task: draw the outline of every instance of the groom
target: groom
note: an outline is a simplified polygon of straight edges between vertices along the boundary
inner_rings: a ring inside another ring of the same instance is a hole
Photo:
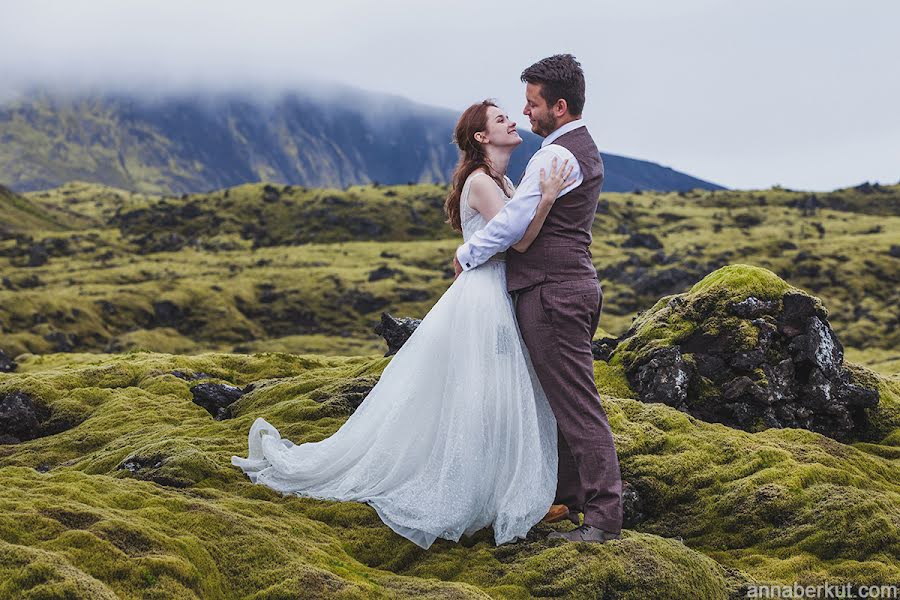
[[[507,290],[516,297],[516,314],[522,336],[558,424],[559,477],[555,503],[544,520],[550,522],[567,518],[578,524],[578,513],[584,513],[584,524],[569,533],[552,532],[548,537],[576,541],[601,542],[619,538],[622,522],[622,488],[620,470],[613,437],[595,385],[591,342],[598,325],[603,295],[591,259],[592,225],[604,174],[601,156],[581,117],[586,94],[582,68],[572,55],[564,54],[543,59],[523,71],[520,79],[526,83],[526,103],[523,113],[529,117],[533,132],[545,138],[539,151],[531,159],[515,195],[491,221],[457,249],[453,262],[457,273],[480,266],[493,255],[507,250]],[[534,215],[540,198],[540,171],[549,172],[553,157],[576,165],[572,175],[577,180],[561,192],[565,197],[554,204],[537,238],[523,254],[509,248],[523,236]]]

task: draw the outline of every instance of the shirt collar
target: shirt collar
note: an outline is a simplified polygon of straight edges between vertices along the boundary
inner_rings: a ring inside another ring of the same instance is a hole
[[[558,128],[546,137],[543,141],[541,147],[544,147],[552,143],[561,136],[585,125],[583,119],[579,118],[564,125]]]

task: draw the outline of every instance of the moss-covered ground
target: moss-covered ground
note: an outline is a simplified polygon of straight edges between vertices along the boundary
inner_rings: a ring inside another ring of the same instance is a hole
[[[332,434],[347,417],[328,405],[329,394],[349,379],[379,375],[389,359],[374,357],[333,358],[279,353],[174,355],[132,351],[120,355],[64,354],[25,357],[17,373],[0,375],[0,392],[23,390],[51,410],[51,418],[78,423],[62,433],[2,448],[0,466],[0,597],[251,597],[255,598],[376,597],[521,597],[541,596],[645,598],[648,588],[659,598],[726,598],[750,582],[830,582],[879,583],[900,581],[900,427],[877,443],[844,445],[802,430],[772,430],[752,434],[698,421],[667,406],[604,394],[603,400],[615,437],[624,476],[640,494],[647,519],[606,545],[568,545],[543,539],[552,526],[538,525],[532,539],[495,548],[489,529],[457,544],[440,540],[427,552],[392,533],[368,506],[283,496],[250,482],[230,461],[231,454],[246,454],[248,428],[256,416],[263,416],[296,442],[315,441]],[[217,421],[191,401],[190,383],[171,374],[172,370],[207,374],[212,380],[256,387],[237,402],[233,419]],[[900,381],[874,375],[881,385],[882,409],[896,416],[900,402]],[[614,369],[597,366],[601,390],[627,390],[627,383]],[[123,468],[124,462],[150,457],[152,464],[136,471]]]
[[[667,406],[638,402],[619,363],[595,362],[595,374],[616,443],[624,477],[638,493],[645,518],[605,545],[567,544],[543,539],[554,526],[538,525],[526,541],[495,548],[489,529],[455,544],[440,539],[428,552],[393,534],[367,505],[287,497],[251,483],[229,459],[246,452],[248,428],[261,415],[296,443],[322,439],[337,430],[349,414],[338,396],[349,381],[373,381],[390,361],[372,328],[382,310],[421,318],[448,286],[449,258],[458,241],[435,212],[443,190],[426,186],[332,190],[279,189],[277,200],[260,185],[179,198],[143,196],[82,183],[24,196],[2,194],[0,346],[20,363],[15,373],[0,373],[0,393],[23,391],[49,410],[51,421],[73,425],[60,433],[0,448],[0,598],[390,598],[405,597],[738,598],[750,583],[900,584],[900,392],[897,315],[900,187],[869,186],[816,195],[785,191],[602,195],[592,250],[604,287],[603,331],[621,335],[640,314],[675,293],[710,294],[710,306],[748,292],[765,295],[771,280],[757,280],[754,269],[737,266],[703,278],[724,265],[763,267],[822,301],[855,376],[879,387],[880,405],[873,415],[878,437],[848,445],[805,430],[775,429],[750,433],[700,421]],[[255,387],[234,405],[234,418],[217,421],[192,401],[191,382],[173,373],[205,373],[203,380]],[[680,334],[681,315],[647,311],[641,334],[664,342]],[[50,249],[45,263],[28,267],[35,242]],[[178,235],[154,247],[163,232]]]
[[[445,189],[437,186],[356,186],[340,191],[257,184],[177,198],[136,194],[93,184],[71,183],[56,189],[3,198],[19,212],[3,211],[0,223],[9,232],[0,243],[0,322],[8,354],[143,349],[174,353],[278,351],[335,354],[369,354],[385,347],[373,330],[381,311],[421,318],[450,284],[450,259],[460,237],[444,223],[440,208]],[[729,264],[742,263],[767,268],[792,285],[820,298],[829,311],[829,320],[853,360],[887,373],[898,372],[900,268],[900,186],[862,186],[818,195],[785,190],[622,194],[602,194],[595,223],[592,252],[605,294],[600,328],[615,336],[626,332],[635,317],[667,295],[685,292],[712,271]],[[29,248],[39,242],[51,248],[45,263],[28,267]]]

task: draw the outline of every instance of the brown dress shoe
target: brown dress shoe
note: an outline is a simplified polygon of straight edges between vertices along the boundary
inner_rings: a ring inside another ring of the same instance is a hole
[[[577,514],[571,513],[569,508],[567,506],[560,504],[553,504],[550,508],[547,514],[542,520],[543,523],[553,523],[558,522],[564,519],[568,519],[576,525],[579,525],[580,520]]]
[[[614,539],[620,539],[620,534],[610,532],[585,524],[567,532],[551,532],[546,539],[563,539],[572,542],[579,541],[597,543],[602,543]]]

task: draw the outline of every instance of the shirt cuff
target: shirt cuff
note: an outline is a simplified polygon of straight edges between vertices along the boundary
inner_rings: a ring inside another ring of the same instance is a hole
[[[464,244],[458,248],[456,253],[456,257],[465,272],[477,266],[472,259],[468,244]]]

